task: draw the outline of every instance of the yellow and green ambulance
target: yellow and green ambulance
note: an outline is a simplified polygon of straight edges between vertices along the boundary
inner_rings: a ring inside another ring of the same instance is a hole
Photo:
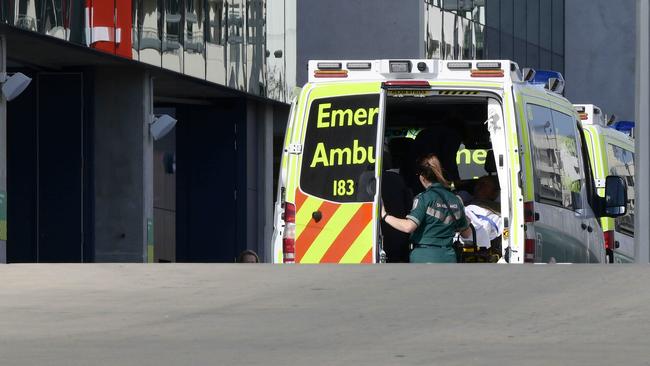
[[[598,194],[603,198],[605,194],[604,185],[605,180],[608,175],[616,175],[626,179],[628,203],[626,215],[616,218],[601,217],[601,225],[604,235],[608,263],[634,263],[634,140],[632,136],[632,130],[627,128],[634,126],[633,124],[622,121],[610,125],[605,115],[599,107],[591,104],[576,104],[574,106],[578,112],[584,129],[593,173]]]
[[[431,147],[452,160],[445,168],[452,176],[456,190],[471,192],[478,175],[494,175],[500,185],[499,207],[504,226],[501,238],[502,261],[513,263],[543,263],[547,262],[592,263],[606,262],[604,240],[598,219],[606,215],[617,216],[625,213],[624,181],[616,177],[607,177],[608,202],[596,194],[582,126],[573,105],[561,95],[563,78],[554,77],[539,85],[530,84],[536,74],[532,69],[521,72],[517,64],[508,60],[478,61],[398,60],[346,60],[308,61],[309,80],[293,100],[285,137],[275,206],[273,243],[274,263],[374,263],[382,261],[385,246],[380,223],[382,177],[388,169],[388,155],[400,156],[401,165],[390,169],[399,173],[406,185],[415,191],[409,157],[409,141],[419,131],[426,130],[440,142]],[[458,167],[459,151],[485,164],[483,171]]]

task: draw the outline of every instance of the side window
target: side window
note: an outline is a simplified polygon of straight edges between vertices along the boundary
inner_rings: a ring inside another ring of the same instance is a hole
[[[527,116],[531,139],[531,152],[533,160],[535,172],[535,182],[536,200],[557,205],[562,205],[562,174],[561,170],[555,132],[550,109],[538,105],[527,104]]]
[[[591,160],[588,149],[584,130],[581,126],[580,122],[576,120],[576,125],[578,129],[580,138],[581,149],[585,182],[586,189],[587,195],[587,200],[591,208],[595,207],[594,199],[596,196],[596,192],[594,184],[594,178],[592,169]]]
[[[607,144],[607,152],[609,171],[609,175],[617,175],[622,177],[626,180],[628,188],[628,214],[624,216],[617,218],[615,222],[615,226],[616,230],[632,234],[634,234],[634,196],[635,192],[634,169],[634,153],[612,144]]]
[[[574,120],[572,116],[538,105],[528,104],[527,109],[535,173],[536,200],[574,210],[582,208],[582,190],[584,182],[584,175],[580,153],[579,138]]]
[[[582,191],[584,179],[581,157],[578,144],[579,138],[574,118],[569,115],[553,110],[552,113],[556,134],[556,139],[560,166],[562,173],[562,203],[565,208],[574,209],[582,208]]]

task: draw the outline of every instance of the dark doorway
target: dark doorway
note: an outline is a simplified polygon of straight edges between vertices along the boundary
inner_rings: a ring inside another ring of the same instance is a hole
[[[181,262],[233,262],[240,249],[236,242],[236,228],[237,216],[235,194],[237,178],[235,140],[235,126],[242,110],[225,107],[197,106],[177,107],[178,123],[176,127],[177,209],[177,238],[176,261]]]
[[[83,262],[83,145],[83,79],[81,73],[41,73],[36,75],[29,92],[19,98],[19,102],[11,104],[8,109],[8,165],[8,233],[7,258],[9,262]]]

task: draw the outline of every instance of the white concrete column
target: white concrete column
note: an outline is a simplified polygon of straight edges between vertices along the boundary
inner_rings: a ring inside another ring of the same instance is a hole
[[[650,150],[650,0],[637,0],[637,9],[636,56],[636,85],[635,102],[636,108],[635,113],[636,117],[635,140],[636,145],[635,166],[635,241],[636,246],[635,255],[636,263],[648,263],[650,259],[650,212],[650,178],[649,174]]]
[[[147,243],[153,239],[153,141],[149,132],[149,124],[153,112],[152,81],[147,72],[125,68],[104,68],[96,70],[95,85],[95,177],[95,262],[147,262]]]
[[[7,209],[6,180],[7,176],[6,171],[7,162],[6,155],[6,148],[7,144],[6,135],[6,101],[3,95],[0,92],[0,263],[6,263],[7,222]],[[0,73],[6,73],[6,49],[5,38],[0,34]]]

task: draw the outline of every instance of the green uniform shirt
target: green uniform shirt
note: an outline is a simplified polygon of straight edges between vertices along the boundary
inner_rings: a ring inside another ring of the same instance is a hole
[[[413,208],[407,217],[418,225],[417,229],[411,234],[411,243],[418,244],[450,245],[455,232],[465,230],[469,224],[464,211],[464,207],[461,200],[450,191],[439,183],[434,183],[423,192],[416,196],[413,203]],[[449,206],[448,210],[445,200]]]

